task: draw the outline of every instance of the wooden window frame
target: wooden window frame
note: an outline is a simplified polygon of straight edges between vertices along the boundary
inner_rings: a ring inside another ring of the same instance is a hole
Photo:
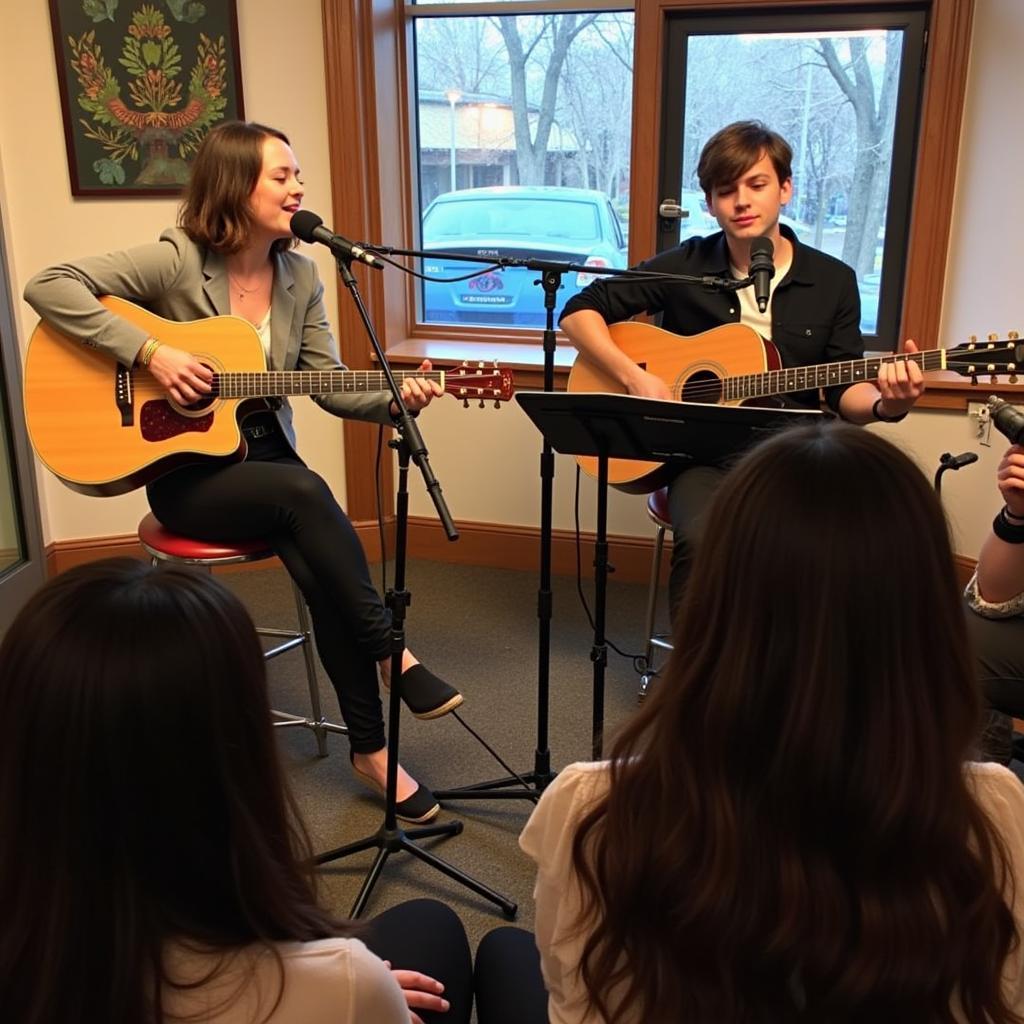
[[[417,238],[413,200],[414,158],[407,143],[416,93],[408,63],[412,27],[401,0],[322,0],[334,224],[351,238],[404,244]],[[971,39],[974,0],[928,0],[929,27],[900,336],[915,338],[928,347],[938,347],[950,230]],[[906,6],[907,0],[874,0],[869,5],[845,0],[635,0],[635,58],[629,256],[631,263],[654,251],[657,196],[657,152],[651,141],[659,137],[666,17],[681,11],[708,11],[726,14],[777,8],[790,12]],[[366,306],[386,337],[389,355],[396,363],[413,364],[426,357],[446,363],[485,355],[515,367],[521,386],[540,386],[542,355],[539,332],[416,324],[414,278],[398,285],[395,273],[364,275]],[[357,521],[375,515],[373,427],[349,423],[344,431],[349,513]],[[370,355],[356,311],[344,299],[339,305],[342,358],[352,367],[369,366]],[[930,386],[920,405],[963,410],[977,390],[950,375],[950,381]],[[596,4],[554,0],[543,5],[509,3],[508,12],[629,7],[603,0]],[[574,355],[565,341],[556,349],[556,375],[562,382]],[[463,17],[481,12],[472,3],[433,8],[432,14]],[[996,392],[1019,396],[1023,386],[998,385]]]

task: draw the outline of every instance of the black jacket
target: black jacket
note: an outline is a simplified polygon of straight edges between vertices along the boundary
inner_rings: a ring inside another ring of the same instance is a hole
[[[782,224],[781,231],[793,246],[793,261],[785,277],[776,285],[771,298],[772,335],[770,339],[778,349],[785,367],[803,366],[863,358],[864,349],[860,326],[860,299],[854,272],[846,263],[799,242],[791,229]],[[662,328],[683,335],[695,335],[722,324],[740,321],[740,305],[735,294],[683,282],[601,277],[566,303],[560,318],[583,309],[594,309],[610,325],[641,313],[660,314]],[[728,252],[723,231],[706,237],[694,237],[636,266],[639,270],[698,276],[731,276]],[[820,404],[816,391],[794,393],[787,397],[798,405],[814,408]],[[840,396],[850,384],[825,389],[826,402],[837,413]]]

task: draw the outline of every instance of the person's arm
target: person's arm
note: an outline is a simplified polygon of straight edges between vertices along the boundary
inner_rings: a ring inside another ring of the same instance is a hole
[[[311,260],[309,266],[312,283],[304,316],[300,351],[297,365],[299,369],[327,371],[343,369],[336,342],[330,329],[323,300],[323,285]],[[367,394],[323,394],[311,396],[315,402],[327,411],[338,416],[388,425],[392,425],[397,409],[388,391]],[[417,412],[444,393],[439,383],[423,378],[407,378],[401,385],[403,400],[411,412]],[[427,359],[418,367],[425,372],[431,371],[431,363]]]
[[[582,357],[616,381],[630,395],[660,399],[671,399],[671,393],[664,381],[640,367],[615,345],[604,319],[595,309],[581,309],[564,317],[559,325]]]
[[[976,583],[979,596],[988,604],[1003,604],[1024,592],[1024,543],[1014,543],[1001,538],[993,531],[989,533],[982,547],[977,565]],[[997,471],[997,484],[1006,507],[1000,513],[1009,525],[1008,537],[1016,530],[1024,537],[1024,446],[1014,445],[1004,454]]]
[[[137,302],[156,300],[172,291],[190,261],[198,258],[195,248],[179,230],[171,229],[162,235],[160,241],[126,250],[57,265],[37,273],[25,287],[25,300],[45,320],[65,336],[88,347],[100,349],[128,367],[146,357],[145,365],[169,395],[180,404],[189,404],[210,391],[211,371],[185,351],[163,344],[148,351],[150,338],[142,329],[113,314],[98,301],[98,296],[111,295]]]

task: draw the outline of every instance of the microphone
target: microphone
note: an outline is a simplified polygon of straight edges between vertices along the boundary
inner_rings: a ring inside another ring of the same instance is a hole
[[[775,271],[773,260],[774,247],[771,239],[766,236],[761,236],[751,241],[748,274],[753,280],[755,297],[759,311],[763,313],[767,309],[770,293],[770,283]]]
[[[299,210],[291,218],[290,225],[292,233],[300,239],[309,243],[318,242],[327,246],[338,257],[357,260],[375,269],[384,270],[384,264],[364,248],[333,232],[323,225],[322,219],[313,212],[306,210]]]
[[[1014,444],[1024,444],[1024,414],[1012,405],[994,396],[990,396],[987,403],[994,424],[1001,433]]]

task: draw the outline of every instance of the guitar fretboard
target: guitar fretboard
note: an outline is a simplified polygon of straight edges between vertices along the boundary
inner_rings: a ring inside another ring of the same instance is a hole
[[[213,393],[225,398],[261,397],[339,393],[374,393],[388,390],[387,379],[382,371],[368,370],[330,370],[326,371],[288,371],[222,372],[214,375]],[[395,371],[394,376],[400,385],[406,378],[424,378],[435,381],[445,387],[445,371]],[[468,376],[465,382],[471,386],[473,381]]]
[[[932,349],[920,352],[881,356],[802,367],[784,368],[761,373],[731,376],[722,379],[722,398],[726,401],[771,396],[877,379],[882,365],[887,363],[916,362],[924,371],[946,369],[946,352],[942,349]]]

